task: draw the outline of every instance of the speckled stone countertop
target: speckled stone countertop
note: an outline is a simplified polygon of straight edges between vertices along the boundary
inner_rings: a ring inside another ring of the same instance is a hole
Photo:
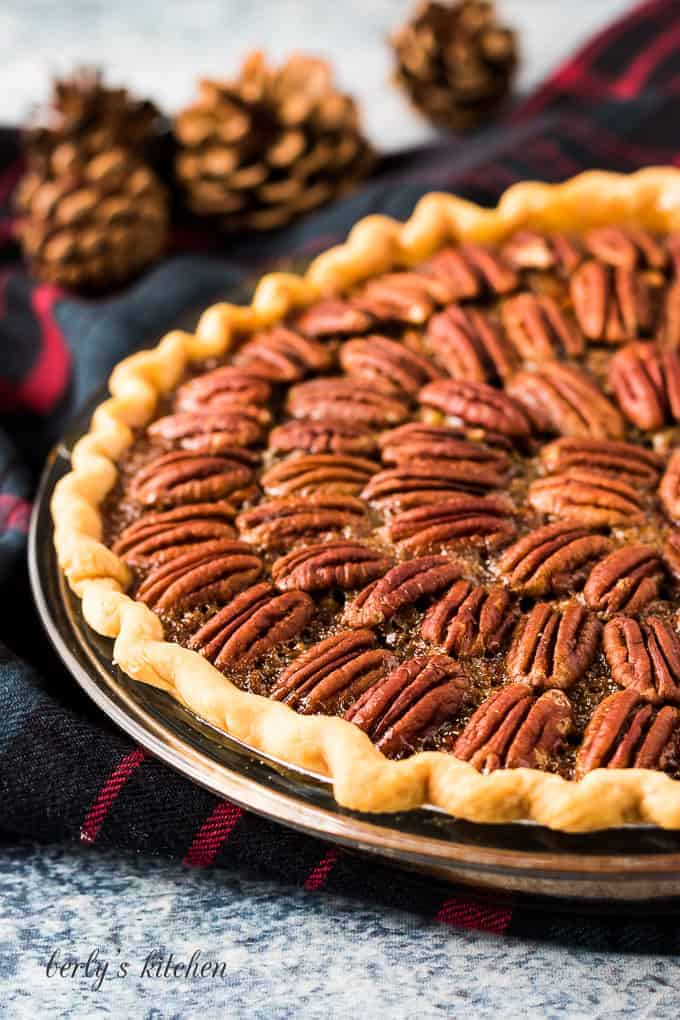
[[[431,1017],[643,1020],[677,1018],[680,965],[672,959],[604,953],[461,931],[398,912],[215,872],[190,871],[163,861],[23,845],[0,847],[0,1017],[46,1017],[181,1020],[198,1017],[298,1018]],[[174,0],[90,0],[57,5],[50,0],[4,0],[0,7],[0,121],[15,122],[46,93],[48,75],[84,61],[104,64],[113,82],[125,82],[173,109],[188,100],[198,74],[230,74],[249,45],[260,45],[276,57],[301,46],[332,58],[341,81],[358,95],[372,140],[385,151],[428,140],[430,132],[388,84],[390,58],[385,42],[388,30],[402,19],[410,0],[347,0],[333,5],[326,0],[205,0],[196,5]],[[525,57],[520,86],[526,90],[593,30],[630,5],[624,0],[504,0],[504,17],[519,28]],[[172,977],[175,962],[188,964],[198,951],[190,977]],[[89,967],[88,973],[59,973],[74,957]],[[204,963],[211,964],[205,977],[195,976]],[[170,976],[156,975],[168,965]]]

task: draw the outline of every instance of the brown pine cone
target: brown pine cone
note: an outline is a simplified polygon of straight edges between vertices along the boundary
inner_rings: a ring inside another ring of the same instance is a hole
[[[509,94],[518,60],[515,33],[496,23],[494,3],[481,0],[464,0],[453,5],[425,0],[411,20],[393,34],[392,43],[397,62],[396,80],[404,89],[415,106],[437,125],[459,132],[472,130],[489,118],[501,107]]]
[[[175,131],[178,147],[176,173],[192,211],[199,215],[217,217],[226,230],[276,228],[348,190],[368,173],[373,161],[372,150],[360,130],[357,106],[352,98],[338,90],[332,79],[331,68],[325,61],[302,54],[295,54],[276,70],[267,66],[263,53],[254,50],[246,59],[237,78],[229,81],[201,80],[198,98],[175,118]]]

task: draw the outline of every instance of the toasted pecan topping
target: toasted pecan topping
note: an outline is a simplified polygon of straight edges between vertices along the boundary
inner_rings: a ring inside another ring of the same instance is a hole
[[[516,272],[504,259],[502,255],[488,248],[472,244],[465,244],[455,248],[446,248],[435,254],[423,267],[424,271],[438,281],[447,284],[451,289],[448,302],[481,296],[485,293],[503,294],[515,289],[518,284],[518,278]]]
[[[571,468],[566,471],[533,482],[529,488],[528,499],[531,506],[542,513],[561,517],[591,525],[632,525],[642,520],[645,506],[645,494],[640,492],[635,485],[598,471],[581,468]]]
[[[411,462],[430,460],[440,461],[449,460],[453,462],[482,465],[497,472],[500,479],[504,479],[509,465],[509,458],[504,451],[467,437],[463,430],[442,426],[428,425],[418,422],[412,422],[382,434],[380,439],[381,458],[384,464],[408,467]]]
[[[182,610],[212,603],[224,603],[230,600],[234,594],[253,582],[262,572],[262,562],[244,543],[227,539],[202,542],[186,552],[156,566],[149,571],[136,593],[136,597],[154,608],[164,610]]]
[[[559,472],[575,468],[583,468],[596,471],[600,474],[608,474],[637,487],[656,488],[663,465],[663,458],[656,453],[631,443],[618,442],[607,440],[565,437],[554,441],[542,447],[540,453],[542,463],[549,472]]]
[[[453,719],[461,707],[469,687],[469,680],[461,668],[455,661],[444,655],[419,656],[403,663],[367,690],[345,714],[344,718],[362,729],[385,755],[395,757],[413,751],[419,742],[437,732],[446,723]]]
[[[338,494],[357,495],[376,471],[378,466],[373,461],[353,456],[337,454],[314,454],[304,455],[295,454],[269,468],[261,477],[260,484],[268,496],[307,495],[320,492]]]
[[[668,422],[680,421],[680,351],[661,349],[650,343],[633,343],[621,350],[612,358],[609,368],[609,380],[618,402],[626,417],[639,429],[653,431],[660,429]]]
[[[177,391],[176,406],[177,411],[196,411],[200,412],[229,410],[238,405],[249,405],[262,406],[268,403],[270,395],[270,388],[267,382],[238,368],[228,365],[198,376],[181,386]]]
[[[420,388],[428,382],[437,378],[441,375],[427,358],[410,349],[402,343],[381,336],[371,335],[364,338],[352,339],[343,344],[340,353],[341,366],[347,375],[356,379],[363,385],[375,388],[378,392],[399,398],[415,398]]]
[[[522,359],[540,364],[543,360],[551,360],[564,354],[570,357],[581,357],[585,352],[584,337],[551,296],[522,293],[504,301],[501,308],[503,326],[514,348]]]
[[[592,565],[610,551],[612,543],[610,539],[572,521],[565,521],[538,528],[523,537],[503,552],[498,564],[499,570],[511,589],[539,598],[550,594],[559,595],[569,593],[582,587],[588,576]]]
[[[236,515],[236,509],[227,500],[210,503],[188,504],[168,511],[146,514],[124,529],[112,550],[130,564],[160,564],[188,552],[197,544],[212,540],[236,538],[236,532],[231,523]]]
[[[427,333],[427,345],[437,363],[453,378],[484,383],[501,381],[509,377],[517,366],[516,354],[498,325],[486,314],[478,310],[456,305],[452,305],[430,320]]]
[[[652,546],[641,544],[631,544],[611,552],[593,567],[583,592],[586,603],[593,609],[608,616],[621,612],[635,613],[641,610],[658,595],[663,581],[663,566],[660,556]]]
[[[528,229],[523,229],[515,232],[501,249],[503,257],[513,268],[523,270],[544,270],[555,269],[561,274],[566,275],[573,272],[583,257],[583,253],[580,243],[574,239],[562,234],[544,234]]]
[[[582,606],[572,603],[562,610],[557,609],[546,603],[536,603],[528,614],[523,615],[519,620],[506,661],[508,676],[514,680],[524,682],[533,687],[567,689],[582,676],[592,662],[598,649],[602,626],[597,618]]]
[[[371,429],[365,426],[335,421],[333,419],[319,420],[293,419],[273,429],[269,436],[269,447],[273,452],[282,453],[298,451],[314,454],[331,453],[365,456],[371,456],[377,452],[378,444],[375,436]]]
[[[507,498],[499,496],[479,497],[458,495],[430,504],[404,511],[393,518],[386,530],[390,540],[398,544],[401,551],[418,555],[434,549],[449,548],[461,545],[474,548],[480,547],[492,550],[508,543],[515,536],[514,508]]]
[[[335,587],[346,589],[359,588],[384,575],[392,565],[393,560],[366,546],[356,542],[337,541],[310,545],[282,556],[272,566],[272,579],[283,590],[294,588],[306,591],[315,591]]]
[[[293,497],[270,500],[240,514],[235,521],[241,536],[245,541],[265,548],[278,549],[304,538],[315,536],[365,532],[368,528],[365,503],[353,497],[334,495],[318,495],[313,498]]]
[[[648,617],[643,623],[626,616],[616,616],[606,624],[604,635],[604,648],[613,678],[620,686],[634,690],[645,700],[653,703],[672,702],[680,705],[680,638],[666,621],[656,617]]]
[[[219,499],[235,494],[251,483],[253,478],[252,469],[241,461],[222,456],[196,454],[186,451],[165,454],[146,465],[133,478],[130,489],[133,498],[146,505],[173,505]]]
[[[402,423],[408,415],[407,407],[403,403],[349,379],[333,378],[319,378],[300,384],[290,389],[288,397],[288,409],[293,417],[316,420],[331,419],[344,423],[383,428]]]
[[[452,585],[448,592],[427,610],[421,628],[421,636],[426,640],[443,648],[455,657],[464,659],[477,656],[491,656],[497,654],[504,646],[517,618],[517,610],[513,603],[512,596],[501,586],[484,587],[465,580],[459,580]]]
[[[535,699],[531,687],[523,683],[513,683],[493,694],[479,707],[454,745],[453,755],[469,762],[480,771],[487,773],[500,768],[515,768],[522,767],[544,769],[550,766],[571,728],[572,722],[572,708],[567,698],[561,691],[552,689]]]
[[[577,757],[574,773],[574,779],[579,779],[596,768],[619,768],[676,769],[680,761],[680,710],[668,705],[657,709],[642,700],[635,690],[623,690],[607,697],[597,706],[584,735]]]
[[[419,395],[419,401],[423,406],[435,408],[465,426],[496,432],[514,439],[525,440],[530,435],[531,425],[528,417],[519,403],[506,393],[501,392],[486,384],[454,379],[436,381],[425,386]]]
[[[234,448],[246,447],[261,441],[264,435],[263,425],[269,421],[269,413],[260,408],[245,404],[235,406],[232,410],[215,413],[181,412],[158,419],[146,430],[152,438],[176,444],[195,453],[218,454],[227,452]]]
[[[593,380],[580,369],[574,366],[552,362],[535,371],[523,371],[516,374],[508,384],[507,391],[520,405],[536,430],[543,433],[607,440],[624,438],[624,423],[618,411],[603,394]]]
[[[676,448],[671,456],[659,488],[659,496],[667,517],[674,522],[680,522],[680,449]]]
[[[437,460],[433,458],[413,461],[395,468],[383,470],[373,476],[361,493],[363,499],[376,506],[393,511],[403,510],[445,501],[459,493],[481,495],[504,486],[505,478],[493,469],[472,461]]]
[[[462,569],[461,564],[444,556],[430,556],[411,560],[393,567],[379,580],[367,586],[345,608],[343,622],[352,627],[373,626],[391,618],[394,614],[425,597],[436,594],[461,575]]]
[[[351,335],[366,332],[373,326],[373,320],[371,316],[357,307],[350,301],[335,298],[331,298],[319,302],[313,305],[299,316],[296,321],[296,328],[310,337],[321,337]]]
[[[570,293],[577,321],[582,331],[588,339],[606,343],[619,344],[651,332],[654,326],[654,314],[650,289],[644,275],[628,267],[610,267],[596,260],[585,261],[575,272],[570,281]]]
[[[604,226],[589,230],[584,237],[584,242],[590,253],[598,259],[611,265],[634,270],[639,264],[656,269],[663,269],[667,266],[669,259],[667,250],[652,234],[644,230],[611,226]]]
[[[328,371],[332,367],[333,359],[329,348],[318,341],[301,335],[284,327],[276,327],[270,330],[257,334],[236,353],[234,364],[252,375],[272,383],[287,383],[299,381],[309,374]]]

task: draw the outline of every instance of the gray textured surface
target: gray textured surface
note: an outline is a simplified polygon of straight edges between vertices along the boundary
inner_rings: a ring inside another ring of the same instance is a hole
[[[604,1020],[676,1017],[679,969],[675,961],[592,953],[458,931],[392,911],[364,908],[351,902],[212,873],[189,872],[164,862],[25,848],[0,848],[0,1017],[136,1018],[263,1017],[341,1018],[359,1015],[384,1019],[405,1017],[544,1018]],[[260,44],[276,57],[299,45],[333,58],[342,81],[356,92],[364,105],[366,125],[376,144],[388,149],[425,140],[429,131],[387,84],[390,58],[384,42],[388,29],[402,18],[409,0],[344,0],[343,4],[308,0],[205,0],[197,5],[178,0],[91,0],[58,5],[51,0],[2,0],[0,14],[0,120],[14,121],[45,93],[48,74],[84,60],[106,64],[113,80],[129,83],[173,109],[188,99],[196,75],[229,73],[249,45]],[[520,28],[525,58],[520,85],[526,89],[595,28],[628,5],[624,0],[505,0],[506,17]],[[186,980],[139,977],[146,956],[155,949],[185,961],[198,948],[204,960],[225,961],[225,977]],[[99,990],[94,977],[47,978],[46,965],[56,949],[62,962],[75,956],[84,961],[95,949],[111,965]],[[122,960],[130,964],[127,978],[112,977]]]
[[[523,1017],[539,1020],[636,1020],[676,1018],[680,965],[674,961],[589,952],[460,931],[391,910],[376,911],[339,898],[290,891],[266,883],[245,881],[220,873],[191,872],[162,861],[118,859],[104,855],[24,848],[0,850],[0,1000],[2,1017],[65,1016],[78,1020],[95,1016],[159,1020],[225,1016],[277,1020],[284,1017],[325,1020],[359,1016],[389,1020],[467,1017],[476,1020]],[[201,961],[225,961],[224,976],[187,979],[140,977],[146,957],[155,950],[185,961],[198,949]],[[64,962],[76,955],[84,961],[94,949],[111,967],[98,990],[96,977],[47,977],[46,965],[57,948]],[[127,978],[112,976],[124,960],[130,964]]]

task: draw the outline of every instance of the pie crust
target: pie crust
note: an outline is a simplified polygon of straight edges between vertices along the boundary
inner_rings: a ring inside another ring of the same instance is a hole
[[[71,472],[59,481],[53,496],[54,539],[60,565],[74,593],[81,598],[84,619],[98,634],[114,639],[113,659],[128,676],[166,691],[203,719],[258,750],[331,779],[336,800],[344,807],[367,812],[395,812],[431,804],[457,817],[476,822],[531,820],[555,829],[577,832],[641,822],[680,829],[680,782],[660,772],[642,769],[596,769],[577,782],[530,768],[501,769],[482,775],[468,763],[440,751],[426,751],[398,761],[385,758],[362,730],[337,717],[300,715],[284,704],[239,689],[201,655],[164,639],[162,622],[149,607],[125,594],[130,582],[129,567],[102,542],[102,503],[116,482],[119,461],[133,440],[133,430],[152,421],[160,398],[178,385],[188,364],[218,357],[255,331],[279,322],[290,312],[396,267],[414,266],[454,240],[496,244],[521,227],[576,233],[602,225],[635,226],[658,232],[680,231],[680,170],[651,167],[628,176],[590,170],[558,186],[526,181],[509,188],[494,209],[485,209],[456,197],[433,193],[422,198],[405,224],[380,215],[366,217],[353,228],[346,242],[316,257],[303,276],[273,272],[260,280],[249,307],[218,304],[205,311],[194,334],[173,330],[153,349],[132,355],[117,366],[110,377],[110,397],[96,408],[88,431],[73,448]]]

